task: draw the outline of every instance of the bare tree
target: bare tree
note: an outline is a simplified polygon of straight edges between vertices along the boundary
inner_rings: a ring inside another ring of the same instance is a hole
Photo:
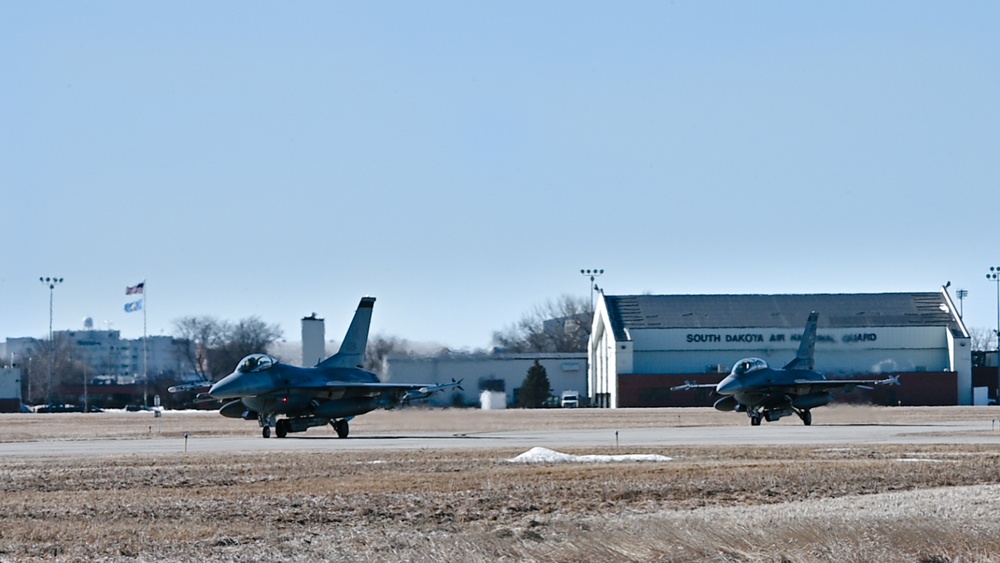
[[[56,396],[56,392],[64,382],[73,383],[81,368],[72,361],[72,343],[66,335],[56,333],[53,340],[45,339],[37,340],[32,348],[32,361],[30,367],[33,384],[33,400],[49,398],[49,376],[51,372],[51,389],[53,402],[62,402],[64,398]]]
[[[258,317],[252,316],[241,320],[234,324],[225,324],[223,334],[224,344],[217,349],[215,357],[211,358],[211,363],[216,364],[227,372],[235,367],[242,358],[248,355],[258,353],[267,353],[269,346],[282,337],[282,331],[278,325],[266,323]]]
[[[267,353],[268,348],[282,336],[282,331],[278,325],[266,323],[258,317],[254,316],[243,319],[234,324],[226,321],[220,321],[211,316],[193,317],[180,318],[174,323],[177,337],[193,342],[194,346],[185,348],[188,352],[187,363],[206,380],[214,380],[230,372],[244,356],[255,353]]]
[[[178,319],[174,322],[176,337],[192,342],[193,346],[185,348],[187,354],[186,361],[193,371],[207,381],[213,379],[209,361],[210,351],[222,345],[224,341],[224,324],[213,317],[207,316],[196,317],[189,316]]]
[[[555,300],[551,300],[527,313],[515,324],[502,331],[494,332],[493,339],[495,346],[507,352],[522,353],[553,352],[584,352],[587,348],[593,316],[589,299],[564,295]]]
[[[392,336],[387,336],[377,335],[370,339],[367,345],[364,369],[378,373],[384,373],[385,363],[386,358],[391,354],[409,353],[410,346],[407,340]]]
[[[972,351],[992,351],[997,349],[996,345],[997,343],[996,336],[994,330],[980,327],[974,327],[968,329],[971,341]]]

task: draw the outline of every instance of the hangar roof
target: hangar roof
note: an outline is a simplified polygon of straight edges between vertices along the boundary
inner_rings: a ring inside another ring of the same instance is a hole
[[[647,295],[603,296],[616,339],[620,341],[629,339],[624,329],[721,328],[802,328],[811,310],[819,313],[818,326],[832,328],[923,326],[939,326],[962,332],[942,291],[921,293],[740,295]]]

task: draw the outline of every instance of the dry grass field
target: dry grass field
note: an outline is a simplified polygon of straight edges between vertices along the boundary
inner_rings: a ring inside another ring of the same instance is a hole
[[[1000,446],[937,446],[594,448],[563,452],[581,454],[655,453],[673,458],[669,462],[597,464],[509,464],[521,450],[434,450],[283,452],[141,455],[24,459],[0,458],[0,560],[123,561],[318,561],[912,561],[917,562],[1000,561]],[[354,420],[351,433],[366,434],[436,431],[477,432],[555,427],[611,428],[746,424],[746,418],[704,409],[654,409],[605,412],[583,411],[397,411],[372,413]],[[2,441],[107,439],[141,439],[150,435],[255,435],[255,424],[224,419],[213,413],[167,413],[158,421],[147,413],[107,413],[95,415],[1,415]],[[906,423],[996,417],[991,409],[951,408],[931,409],[836,407],[816,411],[817,423]]]

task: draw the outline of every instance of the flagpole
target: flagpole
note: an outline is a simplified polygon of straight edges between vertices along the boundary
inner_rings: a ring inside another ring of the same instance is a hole
[[[145,279],[135,286],[126,286],[126,295],[135,295],[137,294],[141,296],[137,301],[126,303],[125,308],[126,313],[134,312],[141,309],[143,313],[143,379],[144,383],[143,390],[143,406],[148,408],[148,354],[147,331],[146,297],[145,288]]]
[[[143,366],[144,370],[143,376],[144,384],[144,407],[148,407],[148,361],[147,338],[147,319],[146,312],[148,305],[148,293],[146,292],[145,279],[143,281],[143,304],[142,308],[143,312],[143,342],[144,362]]]

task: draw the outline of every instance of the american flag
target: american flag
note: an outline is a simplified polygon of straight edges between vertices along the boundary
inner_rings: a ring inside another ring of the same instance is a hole
[[[126,295],[139,294],[143,294],[144,286],[145,282],[141,282],[134,286],[126,288]]]

